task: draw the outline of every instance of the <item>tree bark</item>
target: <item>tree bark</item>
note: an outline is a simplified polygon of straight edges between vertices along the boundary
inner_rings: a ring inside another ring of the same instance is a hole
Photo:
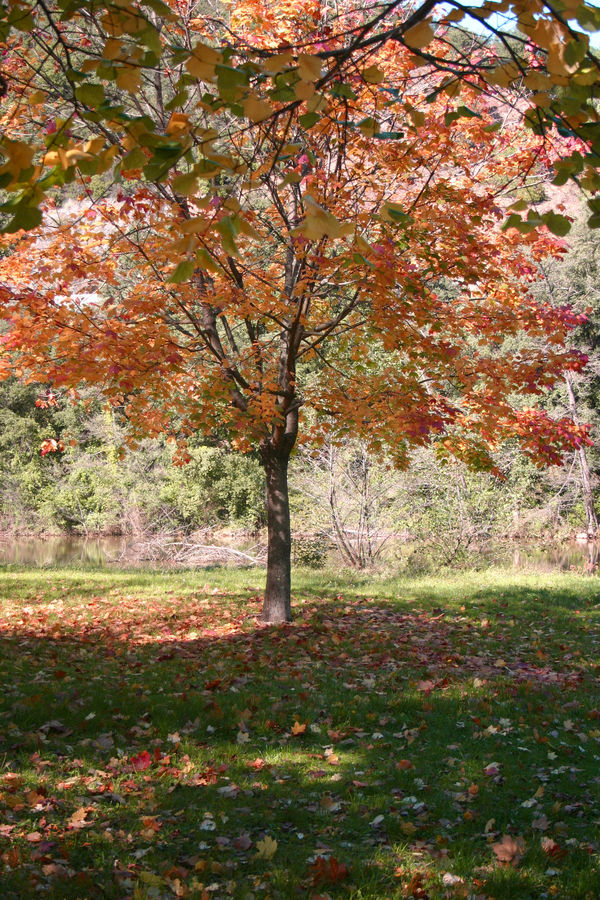
[[[593,492],[591,482],[591,477],[585,446],[580,446],[577,452],[579,459],[581,475],[582,492],[586,517],[586,530],[588,537],[592,538],[596,536],[599,530],[598,516],[596,511]],[[570,410],[573,421],[577,424],[579,424],[577,409],[577,403],[571,376],[568,372],[565,377]]]
[[[268,538],[267,573],[263,610],[260,618],[264,623],[277,624],[292,621],[291,606],[291,537],[288,483],[288,468],[289,454],[286,448],[278,452],[267,446],[261,453],[266,477],[266,495]]]

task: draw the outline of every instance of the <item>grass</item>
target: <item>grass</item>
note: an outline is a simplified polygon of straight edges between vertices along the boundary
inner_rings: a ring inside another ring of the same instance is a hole
[[[493,571],[434,579],[388,580],[314,572],[299,572],[295,581],[295,623],[285,628],[257,627],[262,575],[251,570],[174,573],[8,569],[0,569],[0,670],[3,688],[0,709],[0,895],[4,898],[321,898],[368,900],[388,898],[598,898],[600,894],[600,584],[598,578],[573,575],[517,575]]]

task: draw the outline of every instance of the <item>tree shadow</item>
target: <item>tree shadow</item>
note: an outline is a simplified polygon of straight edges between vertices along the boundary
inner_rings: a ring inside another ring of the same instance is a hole
[[[394,603],[345,596],[304,602],[294,625],[275,629],[255,626],[260,597],[252,597],[229,618],[218,595],[172,599],[149,608],[133,599],[118,602],[91,594],[75,611],[35,602],[0,638],[3,681],[2,729],[4,829],[0,833],[8,896],[118,897],[174,895],[200,896],[208,885],[216,897],[266,891],[273,896],[310,896],[316,891],[347,895],[350,883],[366,897],[402,896],[413,871],[422,871],[429,897],[446,897],[441,875],[451,873],[469,888],[500,897],[533,897],[555,883],[569,888],[561,896],[578,897],[600,887],[595,861],[584,845],[597,848],[597,762],[589,736],[599,692],[586,658],[574,655],[591,637],[577,620],[568,635],[560,628],[561,616],[576,599],[567,592],[546,627],[528,593],[501,598],[484,590],[476,615],[432,606],[439,595]],[[524,834],[528,854],[520,868],[496,866],[489,835]],[[331,869],[314,870],[316,857],[332,857],[351,868],[349,876],[336,883]],[[523,606],[539,632],[530,634],[510,618]],[[272,860],[256,855],[266,834],[279,843]],[[565,856],[551,861],[540,845],[550,835]]]

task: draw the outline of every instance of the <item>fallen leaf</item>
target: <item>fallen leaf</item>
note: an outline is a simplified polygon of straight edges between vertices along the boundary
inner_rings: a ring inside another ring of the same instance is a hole
[[[248,834],[244,833],[235,838],[233,842],[233,846],[238,850],[243,851],[250,849],[252,847],[253,843]]]
[[[515,866],[517,865],[525,851],[525,843],[522,837],[515,838],[508,835],[503,835],[500,841],[490,845],[499,862],[509,863]]]
[[[259,841],[256,843],[257,853],[257,857],[269,860],[275,855],[278,845],[277,841],[268,835],[266,835],[264,839]]]
[[[71,815],[67,821],[67,826],[72,829],[80,829],[88,826],[92,823],[86,820],[93,809],[92,807],[81,807]]]
[[[151,766],[152,762],[152,758],[148,752],[144,750],[137,755],[130,758],[132,766],[135,771],[143,771],[147,769]]]
[[[328,859],[319,855],[310,869],[313,885],[325,883],[335,883],[343,880],[347,878],[349,874],[349,868],[344,864],[339,862],[336,858],[332,856]]]

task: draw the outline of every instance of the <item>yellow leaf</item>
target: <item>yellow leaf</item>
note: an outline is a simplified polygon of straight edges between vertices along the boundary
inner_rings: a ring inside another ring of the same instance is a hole
[[[241,233],[256,240],[261,240],[262,238],[261,234],[244,218],[240,218],[238,222],[239,230]]]
[[[270,104],[254,95],[249,95],[243,103],[244,116],[254,122],[260,122],[270,117],[273,113],[273,109]]]
[[[505,65],[499,66],[494,69],[486,76],[489,83],[502,87],[506,87],[519,77],[520,73],[516,64],[511,63]]]
[[[538,91],[545,90],[551,87],[552,83],[547,73],[539,70],[534,70],[529,72],[528,72],[524,79],[525,86],[531,90]]]
[[[360,234],[356,234],[356,243],[357,247],[363,254],[372,252],[372,248],[368,242]]]
[[[322,61],[319,57],[301,53],[298,57],[298,70],[301,80],[310,82],[320,79],[322,65]]]
[[[303,101],[310,99],[315,93],[315,87],[313,82],[299,81],[294,87],[296,99]]]
[[[278,845],[276,840],[267,835],[264,839],[256,843],[257,851],[257,857],[269,860],[275,855]]]
[[[195,77],[205,81],[210,81],[215,79],[215,66],[222,61],[222,55],[211,47],[202,43],[197,43],[192,50],[192,54],[185,63],[186,69]]]
[[[66,158],[68,167],[74,165],[79,161],[83,159],[91,159],[91,154],[87,153],[79,147],[75,147],[66,150]]]
[[[434,36],[434,31],[432,27],[432,19],[426,19],[407,31],[404,35],[404,40],[410,48],[419,49],[423,48],[433,40]]]
[[[27,101],[28,105],[33,106],[45,102],[47,95],[45,91],[37,90],[27,97]]]
[[[2,145],[2,152],[8,156],[8,160],[3,164],[2,169],[9,172],[14,176],[18,176],[21,171],[30,167],[33,159],[33,148],[24,142],[6,140]]]
[[[139,873],[139,879],[145,883],[149,885],[158,887],[164,883],[164,879],[160,876],[154,873],[150,872],[143,871]]]
[[[191,196],[198,192],[198,179],[191,173],[187,173],[176,176],[173,180],[172,185],[177,193],[183,196]]]
[[[372,84],[376,84],[380,83],[384,80],[385,76],[383,72],[376,66],[373,65],[362,71],[362,77],[365,82]]]
[[[296,736],[300,735],[305,733],[307,727],[305,723],[301,723],[296,720],[292,728],[292,734]]]
[[[175,134],[181,132],[188,132],[190,127],[189,116],[182,113],[173,113],[170,118],[169,122],[166,129],[166,134]]]
[[[136,67],[126,66],[120,68],[117,73],[116,82],[118,87],[131,93],[137,93],[141,84],[141,70]]]
[[[565,50],[565,44],[561,41],[557,39],[551,45],[548,49],[547,69],[552,75],[561,76],[567,76],[572,74],[578,70],[579,63],[568,64],[565,60],[564,56]]]
[[[309,194],[304,197],[305,213],[305,219],[297,229],[294,229],[293,233],[299,234],[305,237],[309,240],[319,240],[324,237],[330,237],[335,238],[341,236],[342,232],[339,221],[330,213],[317,203]]]
[[[459,10],[455,9],[448,14],[444,16],[443,23],[448,23],[461,21],[465,17],[465,13],[463,10]]]
[[[217,273],[223,272],[217,263],[205,248],[200,248],[196,255],[196,263],[203,269]]]
[[[319,93],[315,93],[307,102],[307,109],[312,112],[320,112],[327,107],[327,99],[324,95]]]
[[[98,153],[102,149],[104,145],[104,139],[101,137],[96,137],[85,142],[83,146],[84,151],[89,154],[93,155]]]
[[[279,73],[292,64],[293,58],[291,52],[284,52],[286,53],[277,54],[269,58],[262,61],[262,67],[267,72],[274,75]]]
[[[415,834],[417,830],[416,826],[412,823],[407,821],[400,824],[400,828],[403,834],[409,836]]]
[[[426,119],[425,114],[421,111],[411,107],[409,110],[409,115],[413,124],[417,127],[421,127],[425,125]]]
[[[109,38],[106,42],[102,53],[103,59],[115,60],[120,58],[126,46],[120,40],[113,38]]]

